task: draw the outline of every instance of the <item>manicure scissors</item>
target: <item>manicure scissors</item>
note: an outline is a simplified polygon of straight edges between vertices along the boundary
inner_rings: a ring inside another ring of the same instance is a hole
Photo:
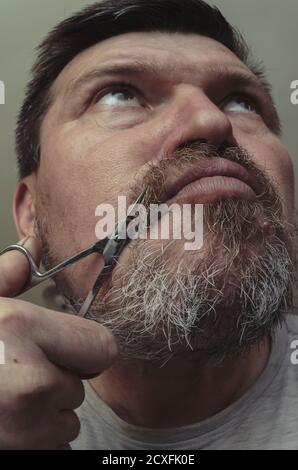
[[[35,263],[30,252],[23,246],[16,244],[8,246],[0,252],[0,256],[5,253],[11,251],[18,251],[25,255],[29,263],[30,269],[29,278],[21,292],[17,293],[20,295],[54,276],[68,267],[82,259],[94,253],[98,253],[102,255],[104,260],[104,266],[98,275],[81,308],[78,314],[81,317],[85,317],[93,303],[104,281],[113,268],[117,259],[128,242],[128,238],[126,232],[129,222],[135,218],[137,205],[144,201],[145,192],[144,190],[131,207],[124,221],[116,225],[113,235],[109,236],[102,240],[99,240],[88,248],[74,255],[45,272],[41,273]],[[127,236],[119,238],[123,233]]]

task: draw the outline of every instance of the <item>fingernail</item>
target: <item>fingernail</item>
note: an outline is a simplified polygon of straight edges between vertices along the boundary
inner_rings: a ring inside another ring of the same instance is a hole
[[[33,236],[29,235],[23,240],[23,246],[32,254],[36,251],[36,247],[35,249],[36,244],[36,240]]]
[[[20,241],[19,240],[18,245],[23,246],[24,246],[30,237],[30,235],[28,235]]]

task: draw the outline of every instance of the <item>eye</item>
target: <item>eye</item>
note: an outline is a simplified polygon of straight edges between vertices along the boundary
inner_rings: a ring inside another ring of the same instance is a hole
[[[255,104],[253,99],[249,97],[245,96],[232,96],[226,100],[224,106],[223,105],[224,110],[228,111],[237,112],[257,112],[257,107]]]
[[[142,102],[136,90],[131,87],[121,85],[117,85],[112,88],[103,90],[98,94],[96,96],[93,100],[94,104],[102,104],[108,106],[142,106]]]

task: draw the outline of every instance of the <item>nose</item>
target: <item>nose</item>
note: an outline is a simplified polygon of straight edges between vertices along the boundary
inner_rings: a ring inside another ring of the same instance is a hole
[[[233,130],[231,122],[228,116],[207,96],[203,90],[193,86],[187,85],[181,86],[176,91],[170,102],[166,104],[163,110],[162,123],[160,129],[162,129],[162,144],[159,153],[159,158],[170,158],[173,153],[181,146],[195,141],[204,141],[212,144],[218,147],[223,146],[236,146],[236,141],[233,135]]]

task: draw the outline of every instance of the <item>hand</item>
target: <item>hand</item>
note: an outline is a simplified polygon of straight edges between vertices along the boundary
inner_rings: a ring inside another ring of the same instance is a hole
[[[0,339],[5,345],[5,364],[0,366],[0,449],[12,450],[23,449],[61,449],[70,448],[68,444],[77,437],[80,427],[79,419],[74,411],[84,400],[83,378],[98,375],[113,364],[117,356],[117,345],[115,339],[109,330],[95,322],[64,313],[54,311],[12,298],[6,298],[17,294],[25,284],[29,273],[29,265],[25,256],[16,251],[6,253],[0,257]],[[31,253],[37,265],[40,261],[40,247],[37,239],[31,237],[23,244]]]

